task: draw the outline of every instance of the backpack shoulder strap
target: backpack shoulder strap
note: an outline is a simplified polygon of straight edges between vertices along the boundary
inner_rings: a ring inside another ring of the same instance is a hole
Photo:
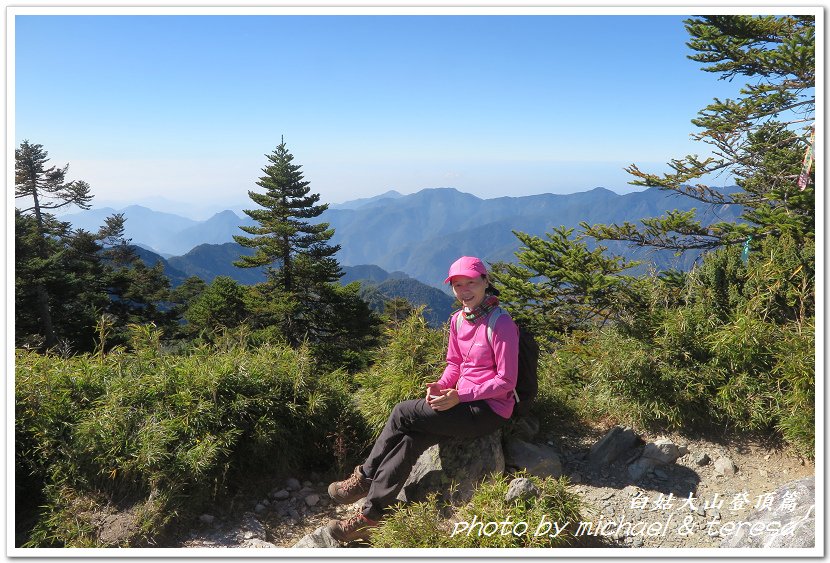
[[[487,331],[487,339],[492,347],[493,341],[493,334],[494,328],[500,316],[507,313],[500,307],[496,307],[491,313],[488,320]]]
[[[455,323],[456,333],[458,334],[460,330],[463,319],[462,314],[462,310],[459,310],[455,315]]]

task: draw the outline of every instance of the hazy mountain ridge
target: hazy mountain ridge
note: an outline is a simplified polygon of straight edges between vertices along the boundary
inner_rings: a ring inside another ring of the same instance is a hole
[[[388,272],[374,265],[360,265],[352,267],[348,266],[343,267],[344,274],[340,281],[344,285],[354,282],[361,282],[360,295],[379,313],[383,313],[385,300],[402,296],[415,306],[426,305],[424,316],[430,325],[438,326],[447,320],[452,311],[454,299],[438,289],[422,283],[401,272]],[[146,249],[134,247],[138,256],[149,267],[161,261],[166,276],[170,278],[172,287],[180,286],[189,276],[197,276],[209,284],[218,276],[229,276],[245,286],[266,281],[265,268],[236,268],[232,263],[242,254],[252,254],[251,250],[234,243],[227,243],[219,245],[204,244],[198,246],[183,256],[167,259]]]
[[[553,194],[485,199],[450,188],[433,188],[406,195],[391,191],[372,198],[366,198],[330,207],[318,219],[336,229],[331,243],[342,245],[337,257],[343,267],[374,264],[386,272],[404,272],[416,280],[441,288],[447,265],[460,255],[476,255],[488,261],[512,261],[520,243],[511,232],[515,230],[539,236],[560,225],[577,229],[579,222],[606,223],[638,222],[642,218],[659,216],[669,210],[707,209],[699,217],[704,224],[720,220],[735,220],[741,211],[738,206],[707,206],[698,201],[654,188],[622,195],[603,188],[570,194]],[[170,256],[171,265],[183,271],[204,277],[237,269],[230,265],[233,246],[211,252],[203,257],[188,256],[203,244],[224,246],[231,243],[233,234],[244,234],[238,226],[253,224],[249,217],[226,210],[200,222],[165,213],[156,213],[142,206],[131,206],[121,210],[126,215],[125,231],[133,242]],[[697,255],[688,253],[679,259],[670,251],[655,252],[649,249],[636,249],[622,243],[602,243],[618,253],[656,263],[661,268],[669,266],[687,268]],[[88,211],[63,217],[75,224],[94,231],[114,209]],[[252,271],[244,283],[257,283]],[[221,264],[214,262],[224,253]]]

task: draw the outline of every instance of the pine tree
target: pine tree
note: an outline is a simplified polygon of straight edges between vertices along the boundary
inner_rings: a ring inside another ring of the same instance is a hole
[[[243,211],[257,222],[259,226],[239,227],[251,236],[234,235],[235,241],[244,247],[256,249],[254,255],[241,257],[234,264],[239,267],[247,268],[267,266],[269,278],[277,282],[287,294],[295,293],[303,286],[338,281],[343,274],[334,256],[341,247],[327,244],[334,232],[327,223],[312,224],[308,220],[321,215],[327,208],[328,204],[319,204],[320,194],[310,194],[309,182],[304,180],[300,165],[293,164],[294,156],[289,153],[283,140],[272,153],[266,156],[269,163],[263,170],[264,174],[256,184],[265,189],[265,193],[249,191],[249,197],[261,208]]]
[[[702,225],[695,217],[695,212],[670,212],[662,217],[642,220],[642,227],[625,221],[623,225],[581,225],[588,234],[602,240],[622,240],[645,246],[674,249],[679,251],[745,244],[758,248],[763,238],[788,233],[797,239],[814,238],[815,205],[813,175],[802,167],[806,153],[812,149],[815,114],[815,21],[813,16],[772,16],[720,15],[688,19],[685,23],[691,38],[687,45],[696,52],[688,57],[704,64],[703,71],[720,74],[722,81],[744,76],[748,81],[737,99],[715,100],[700,112],[691,122],[702,130],[692,137],[711,146],[712,156],[702,159],[694,154],[671,162],[672,173],[660,175],[643,172],[634,164],[626,170],[637,178],[631,184],[663,189],[713,205],[742,205],[742,222]],[[710,174],[733,176],[740,190],[730,194],[694,180]]]
[[[83,181],[66,181],[68,164],[61,168],[53,166],[47,168],[48,154],[41,145],[24,140],[15,152],[15,199],[30,200],[31,206],[17,210],[20,215],[31,215],[34,219],[34,244],[32,249],[43,267],[37,269],[39,273],[31,278],[45,348],[53,348],[58,342],[52,316],[50,297],[45,280],[49,273],[43,269],[50,267],[50,261],[54,256],[54,239],[66,236],[68,229],[68,224],[56,220],[49,211],[71,205],[76,205],[82,209],[89,209],[92,198],[89,185]],[[17,226],[23,226],[18,220]]]
[[[267,158],[269,163],[257,185],[265,189],[265,194],[249,190],[249,196],[261,208],[244,212],[259,224],[252,227],[241,227],[250,237],[240,235],[233,237],[240,245],[255,249],[254,255],[241,257],[234,264],[239,267],[266,267],[267,281],[252,288],[249,299],[250,322],[255,331],[268,338],[275,336],[295,346],[303,342],[308,342],[323,360],[335,363],[340,360],[353,365],[350,355],[356,353],[376,336],[379,321],[361,300],[355,291],[348,291],[334,284],[344,275],[335,256],[341,246],[328,244],[335,231],[326,223],[313,224],[309,220],[319,216],[328,208],[327,204],[319,204],[320,194],[311,194],[309,184],[283,142]]]
[[[518,264],[494,263],[491,274],[500,292],[500,300],[514,317],[545,340],[553,341],[576,330],[584,330],[603,325],[631,302],[628,288],[634,282],[631,277],[622,275],[623,271],[638,264],[619,257],[604,256],[605,247],[600,246],[590,251],[582,237],[572,237],[573,229],[558,227],[544,238],[513,231],[523,245],[516,253]]]

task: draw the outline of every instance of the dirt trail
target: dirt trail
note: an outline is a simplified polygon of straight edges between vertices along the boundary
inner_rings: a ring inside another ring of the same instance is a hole
[[[583,514],[582,545],[620,548],[643,547],[681,548],[717,547],[736,530],[756,506],[786,501],[767,496],[784,483],[815,474],[814,464],[782,449],[768,439],[745,437],[720,440],[667,433],[655,434],[637,432],[647,442],[664,437],[689,449],[675,464],[663,467],[634,483],[628,475],[624,459],[593,473],[587,463],[588,450],[604,433],[596,432],[590,434],[550,437],[549,441],[561,452],[564,473],[571,479],[571,488],[583,498],[586,508]],[[210,524],[199,522],[167,547],[289,547],[330,519],[347,517],[355,507],[334,505],[326,494],[327,480],[305,481],[303,495],[316,494],[320,500],[313,506],[307,506],[300,497],[278,501],[294,509],[291,515],[277,509],[277,501],[255,515],[255,527],[250,524],[258,498],[235,502],[235,507],[217,511],[215,521]],[[718,475],[714,461],[727,456],[737,468],[735,474]],[[704,454],[711,460],[704,465],[697,465]],[[284,485],[283,479],[272,484],[278,489]],[[536,529],[540,523],[528,522],[529,528]],[[590,522],[595,526],[590,532],[586,525]],[[793,507],[803,511],[809,507]]]

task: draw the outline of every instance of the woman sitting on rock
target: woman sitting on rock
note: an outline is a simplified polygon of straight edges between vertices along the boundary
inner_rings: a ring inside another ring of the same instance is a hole
[[[488,340],[487,327],[489,314],[498,306],[498,291],[491,286],[486,268],[479,258],[463,256],[453,263],[446,281],[464,308],[451,317],[446,369],[437,382],[427,384],[425,398],[401,402],[395,406],[369,456],[346,480],[332,483],[328,490],[332,499],[341,504],[350,504],[366,496],[365,501],[356,514],[349,519],[329,522],[328,529],[334,539],[343,542],[367,539],[386,511],[395,501],[413,466],[422,452],[448,437],[473,438],[494,432],[510,419],[514,405],[513,392],[516,384],[518,364],[518,328],[508,314],[499,316],[492,331],[492,343]],[[463,321],[457,325],[456,315],[463,315]]]

